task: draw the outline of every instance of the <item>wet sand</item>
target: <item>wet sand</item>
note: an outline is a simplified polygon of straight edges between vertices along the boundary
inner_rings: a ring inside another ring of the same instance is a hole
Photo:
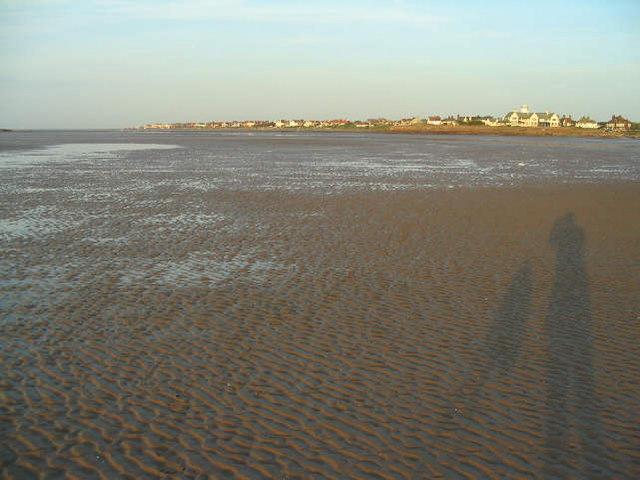
[[[69,212],[65,229],[52,226],[48,234],[5,236],[0,254],[3,279],[0,331],[0,470],[4,478],[210,478],[630,478],[640,476],[640,248],[640,183],[604,182],[597,184],[532,184],[515,187],[380,191],[348,190],[330,195],[275,191],[177,190],[157,188],[124,202],[111,198],[84,199],[81,221]],[[38,208],[52,193],[45,190],[32,197],[4,195],[3,216],[16,206]]]

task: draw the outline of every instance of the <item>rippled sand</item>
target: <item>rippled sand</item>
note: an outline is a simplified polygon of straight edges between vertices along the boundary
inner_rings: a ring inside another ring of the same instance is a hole
[[[179,191],[161,185],[130,195],[99,196],[92,185],[126,190],[128,177],[107,176],[74,173],[48,182],[20,177],[32,193],[4,191],[0,211],[7,227],[0,245],[1,302],[0,341],[0,470],[4,478],[64,477],[81,478],[632,478],[640,476],[640,210],[640,183],[613,183],[393,191],[348,190],[326,196],[305,192],[189,189]],[[83,190],[83,195],[56,196],[60,187]]]

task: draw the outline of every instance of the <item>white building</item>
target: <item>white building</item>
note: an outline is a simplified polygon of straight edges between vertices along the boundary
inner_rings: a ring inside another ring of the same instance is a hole
[[[529,111],[529,107],[527,105],[523,105],[519,111],[515,109],[503,118],[512,126],[531,127],[545,126],[543,127],[559,127],[560,123],[560,119],[558,115],[548,111],[537,113]]]
[[[487,126],[495,127],[502,126],[509,126],[509,124],[507,120],[500,118],[494,118],[490,117],[482,120],[483,124]]]
[[[576,124],[576,127],[580,128],[591,129],[597,129],[598,127],[598,123],[587,116],[583,116]]]

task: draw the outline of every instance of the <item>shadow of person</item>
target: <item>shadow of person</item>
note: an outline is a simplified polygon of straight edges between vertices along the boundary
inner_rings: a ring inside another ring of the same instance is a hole
[[[530,310],[532,285],[532,273],[530,264],[527,260],[515,275],[505,295],[499,308],[493,317],[488,334],[485,340],[486,358],[486,375],[491,376],[497,373],[509,370],[517,360]]]
[[[469,414],[477,400],[477,396],[483,391],[487,382],[497,377],[506,375],[518,360],[526,328],[530,310],[532,291],[532,271],[529,261],[525,261],[516,273],[502,299],[500,306],[492,317],[488,331],[479,349],[482,354],[482,366],[473,372],[473,381],[460,389],[455,396],[454,413],[463,412]]]
[[[593,374],[591,322],[588,282],[585,266],[584,248],[585,236],[583,229],[576,225],[573,213],[568,213],[554,222],[548,241],[557,248],[555,276],[545,323],[545,330],[548,341],[548,378],[545,464],[548,475],[554,478],[574,477],[580,471],[580,478],[597,478],[603,475],[603,459],[599,453],[601,442],[598,426]]]

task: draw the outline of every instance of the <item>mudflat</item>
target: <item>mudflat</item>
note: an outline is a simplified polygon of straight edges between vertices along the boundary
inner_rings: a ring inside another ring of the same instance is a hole
[[[258,146],[249,138],[230,175],[210,167],[231,161],[228,152],[203,161],[211,140],[154,135],[151,147],[114,154],[104,142],[90,152],[67,147],[63,156],[14,156],[5,170],[0,205],[1,318],[0,323],[0,468],[5,479],[63,475],[78,478],[520,478],[632,478],[640,476],[640,347],[640,182],[607,178],[533,175],[503,184],[470,182],[454,186],[445,165],[435,186],[420,186],[388,165],[376,171],[383,189],[347,184],[333,189],[334,176],[309,173],[292,159],[285,182],[276,163],[287,161],[286,152],[275,159],[268,181],[253,178],[265,150],[278,150],[281,140],[270,137]],[[294,137],[301,158],[345,148],[367,166],[366,147],[349,138],[327,146]],[[542,154],[571,160],[591,147],[562,145]],[[160,144],[183,145],[170,151]]]

